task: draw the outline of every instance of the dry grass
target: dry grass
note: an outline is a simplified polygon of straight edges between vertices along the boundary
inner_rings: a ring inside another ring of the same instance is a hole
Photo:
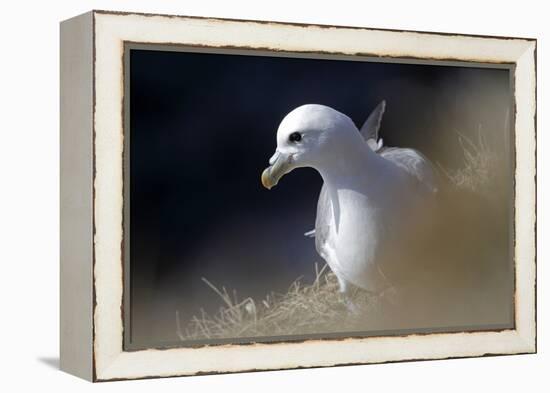
[[[463,167],[453,170],[448,170],[439,164],[439,167],[446,176],[452,185],[461,190],[471,191],[484,196],[489,196],[495,194],[495,188],[501,177],[499,174],[504,172],[499,168],[499,160],[497,154],[490,148],[485,139],[481,126],[479,126],[477,140],[468,137],[457,131],[458,141],[463,153]]]
[[[177,333],[179,338],[184,341],[202,339],[268,336],[320,333],[330,331],[354,330],[354,326],[359,323],[356,317],[347,310],[345,297],[338,291],[338,283],[334,274],[328,270],[327,264],[321,269],[315,264],[316,276],[312,284],[305,284],[299,279],[292,283],[286,293],[282,294],[272,293],[259,302],[249,297],[239,300],[235,291],[229,293],[224,286],[220,289],[204,278],[202,279],[220,298],[223,304],[215,314],[211,315],[202,310],[200,315],[195,315],[184,329],[181,325],[181,321],[177,315]],[[367,307],[367,299],[363,297],[363,307]],[[361,296],[357,293],[357,301],[361,304]]]

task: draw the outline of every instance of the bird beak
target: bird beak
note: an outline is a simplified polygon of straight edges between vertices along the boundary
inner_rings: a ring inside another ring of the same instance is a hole
[[[274,155],[269,159],[270,166],[265,169],[262,174],[261,177],[262,184],[265,188],[270,189],[275,186],[282,177],[294,169],[292,155],[286,154],[276,151]]]

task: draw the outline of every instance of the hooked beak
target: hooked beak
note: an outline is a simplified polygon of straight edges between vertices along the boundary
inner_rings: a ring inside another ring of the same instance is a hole
[[[270,189],[275,186],[282,177],[293,169],[294,169],[292,155],[286,154],[276,151],[274,155],[269,159],[270,166],[265,169],[262,174],[261,177],[262,184],[265,188]]]

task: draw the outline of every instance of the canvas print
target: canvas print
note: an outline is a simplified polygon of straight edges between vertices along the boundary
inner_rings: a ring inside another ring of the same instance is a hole
[[[125,50],[125,96],[124,336],[126,349],[197,346],[233,343],[270,342],[506,329],[514,326],[513,206],[513,90],[511,68],[505,65],[377,59],[177,47],[131,44]]]

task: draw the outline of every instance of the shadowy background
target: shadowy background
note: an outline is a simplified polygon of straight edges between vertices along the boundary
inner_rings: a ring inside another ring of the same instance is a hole
[[[161,51],[131,49],[130,54],[130,234],[131,342],[138,346],[157,346],[176,341],[175,312],[185,322],[202,309],[213,312],[221,300],[200,279],[205,277],[216,285],[238,290],[239,297],[261,298],[271,291],[285,292],[292,281],[302,275],[306,281],[314,276],[314,262],[323,263],[315,251],[313,239],[304,238],[303,233],[313,228],[318,194],[321,186],[321,177],[314,170],[296,170],[270,192],[261,187],[260,175],[274,151],[276,130],[283,117],[295,107],[309,103],[328,105],[346,114],[360,127],[371,111],[383,98],[388,102],[380,133],[386,145],[417,148],[433,161],[450,170],[463,166],[463,151],[459,146],[456,131],[475,140],[481,132],[486,142],[501,160],[503,173],[510,169],[510,136],[506,123],[511,101],[508,69],[418,65]],[[504,208],[499,238],[481,231],[476,235],[482,243],[485,236],[507,256],[509,225]],[[511,184],[498,198],[507,207]]]

